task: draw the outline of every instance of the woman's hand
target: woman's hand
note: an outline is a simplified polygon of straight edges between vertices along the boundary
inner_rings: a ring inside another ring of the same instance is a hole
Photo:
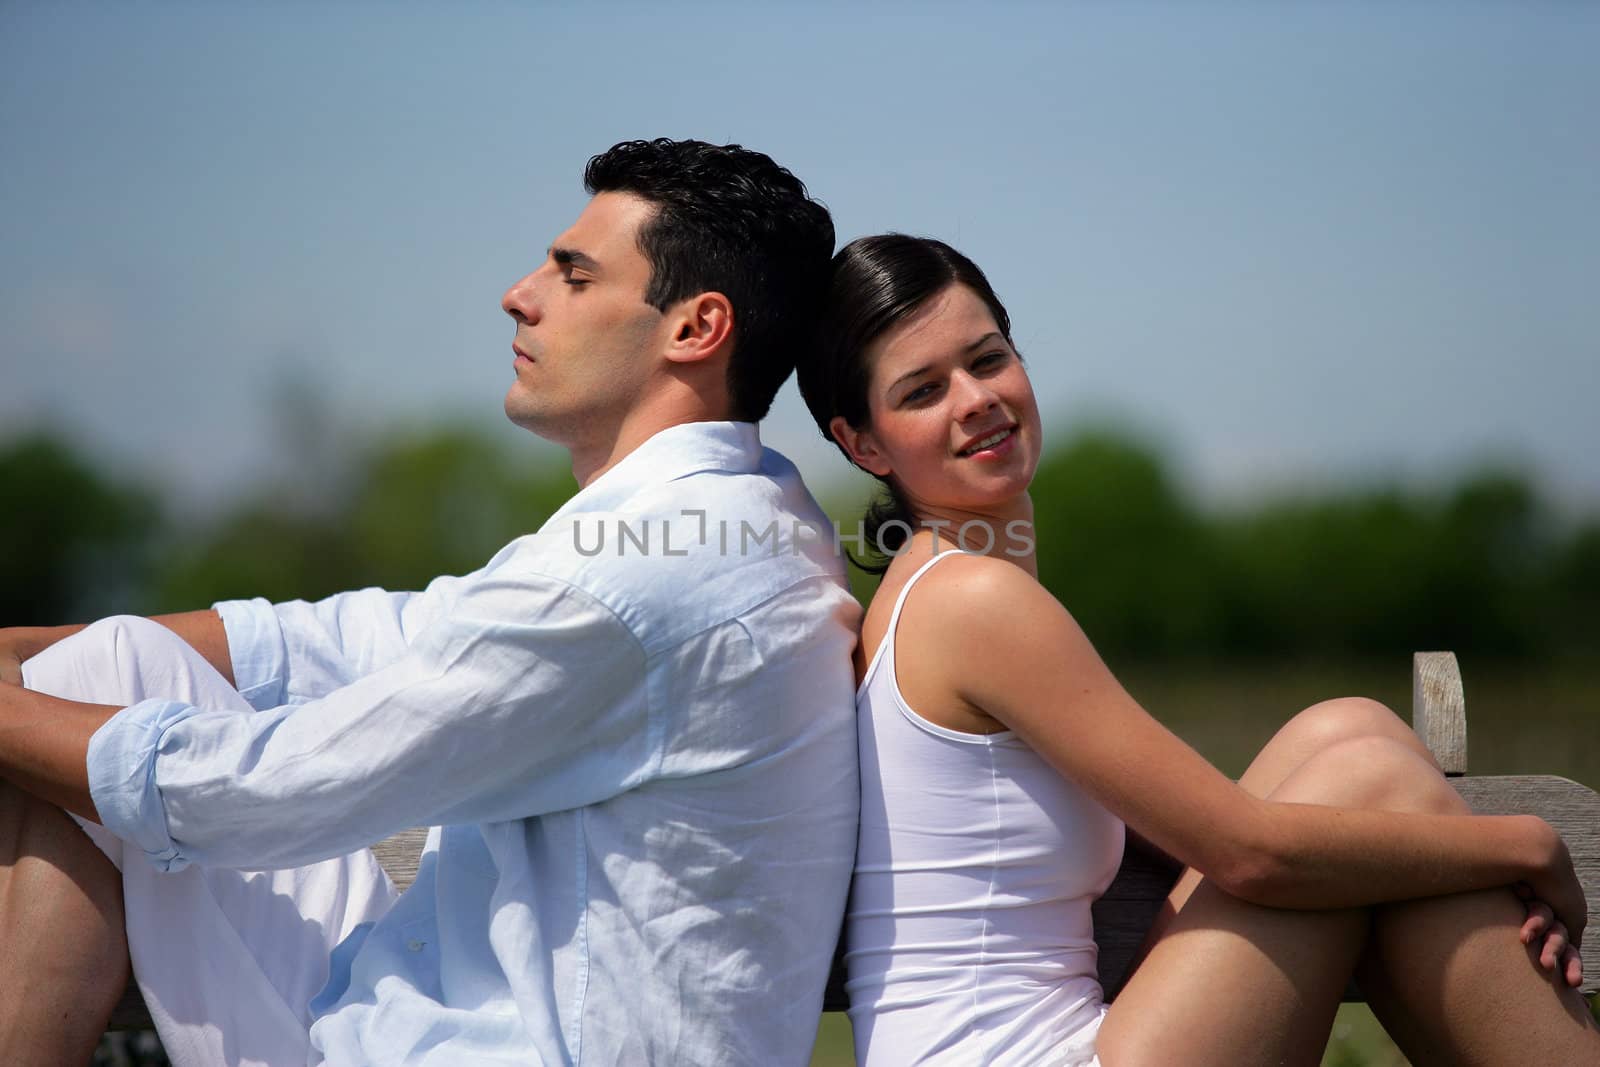
[[[1537,957],[1542,967],[1555,973],[1571,987],[1578,987],[1582,980],[1582,961],[1576,942],[1570,935],[1566,925],[1559,920],[1550,906],[1535,895],[1533,889],[1525,883],[1517,883],[1512,889],[1526,905],[1527,916],[1520,930],[1520,938],[1523,944],[1533,946],[1542,938],[1543,943]]]
[[[1530,816],[1530,820],[1545,838],[1545,859],[1536,875],[1513,887],[1527,906],[1528,913],[1520,932],[1522,943],[1532,946],[1543,940],[1538,956],[1540,965],[1555,972],[1570,985],[1577,986],[1581,980],[1581,961],[1578,951],[1587,922],[1587,901],[1573,866],[1568,848],[1557,832],[1545,822]]]

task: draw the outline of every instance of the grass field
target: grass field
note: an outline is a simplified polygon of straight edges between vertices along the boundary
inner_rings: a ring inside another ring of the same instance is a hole
[[[1297,665],[1255,668],[1193,666],[1146,668],[1114,666],[1127,687],[1150,711],[1227,773],[1237,777],[1286,716],[1322,698],[1345,695],[1372,696],[1408,716],[1411,684],[1409,656],[1398,656],[1394,663],[1354,665]],[[1600,668],[1572,666],[1557,668],[1480,668],[1468,661],[1462,663],[1468,720],[1469,768],[1475,774],[1555,773],[1600,788]],[[1364,1005],[1344,1005],[1338,1013],[1322,1067],[1394,1067],[1407,1063]],[[811,1067],[853,1067],[850,1025],[842,1013],[829,1013],[822,1018]]]

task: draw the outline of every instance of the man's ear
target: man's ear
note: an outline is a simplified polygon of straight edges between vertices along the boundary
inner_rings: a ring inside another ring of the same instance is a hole
[[[891,473],[892,469],[886,458],[879,449],[870,430],[858,430],[850,426],[842,416],[834,416],[829,423],[830,432],[856,465],[876,476],[884,477]]]
[[[670,361],[680,363],[695,363],[720,354],[725,356],[731,351],[735,323],[732,302],[721,292],[707,291],[687,298],[675,305],[671,313],[671,335],[667,340],[666,358]]]

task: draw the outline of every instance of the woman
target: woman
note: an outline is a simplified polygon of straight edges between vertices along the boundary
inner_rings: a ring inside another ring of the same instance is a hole
[[[830,305],[814,355],[800,367],[801,389],[821,430],[890,491],[869,516],[866,533],[891,556],[857,648],[863,822],[847,927],[850,1008],[860,1064],[1316,1064],[1351,974],[1397,1042],[1416,1062],[1600,1064],[1600,1036],[1574,988],[1582,973],[1575,946],[1586,919],[1584,899],[1561,839],[1537,817],[1471,817],[1413,733],[1384,707],[1358,698],[1326,702],[1300,713],[1270,741],[1236,785],[1148,716],[1116,682],[1066,610],[1037,583],[1029,487],[1041,450],[1040,416],[1002,305],[975,264],[940,242],[889,234],[855,241],[837,255]],[[1101,1003],[1089,906],[1120,864],[1124,824],[1187,866],[1136,970],[1109,1008]],[[1507,887],[1520,882],[1531,899],[1525,908]]]

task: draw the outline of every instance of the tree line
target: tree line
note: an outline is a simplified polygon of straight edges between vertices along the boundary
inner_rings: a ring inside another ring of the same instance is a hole
[[[1181,488],[1162,452],[1126,433],[1081,432],[1045,456],[1033,491],[1041,580],[1066,604],[1105,655],[1116,660],[1388,657],[1415,649],[1448,647],[1478,659],[1533,660],[1594,657],[1600,602],[1600,515],[1562,519],[1525,474],[1488,468],[1431,489],[1373,484],[1267,496],[1219,508],[1205,508]],[[103,472],[61,436],[38,432],[0,443],[0,624],[65,622],[115,613],[183,610],[229,597],[308,598],[367,585],[417,589],[433,576],[471,571],[512,538],[535,529],[577,489],[560,461],[537,462],[474,429],[443,426],[361,448],[332,487],[308,496],[287,485],[261,490],[202,522],[180,521],[160,491]],[[834,499],[829,512],[846,530],[855,526],[863,500]]]

